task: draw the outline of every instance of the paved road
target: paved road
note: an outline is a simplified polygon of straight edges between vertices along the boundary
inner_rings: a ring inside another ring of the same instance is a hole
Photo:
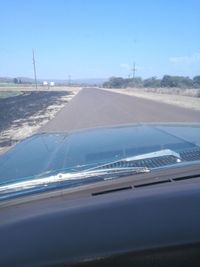
[[[72,99],[57,115],[54,119],[41,128],[40,131],[52,132],[55,131],[64,131],[75,130],[99,126],[105,126],[126,123],[151,122],[200,122],[200,111],[195,111],[163,103],[131,96],[124,95],[98,89],[88,88],[80,91],[77,96]]]

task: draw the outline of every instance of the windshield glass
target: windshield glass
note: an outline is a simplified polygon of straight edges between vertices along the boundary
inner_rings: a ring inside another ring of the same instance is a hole
[[[196,125],[185,126],[183,125],[176,126],[154,125],[137,125],[133,126],[126,126],[87,130],[70,134],[49,134],[35,135],[19,144],[14,148],[0,158],[0,195],[6,192],[35,188],[40,189],[48,185],[48,188],[57,188],[61,186],[69,187],[103,180],[111,175],[112,179],[116,178],[122,174],[144,172],[160,168],[168,168],[174,165],[183,165],[189,162],[200,162],[200,127]],[[112,137],[112,142],[109,141]]]
[[[175,1],[169,3],[161,1],[113,1],[83,1],[79,0],[69,1],[31,1],[14,1],[11,6],[8,1],[2,1],[0,22],[2,27],[0,47],[1,62],[0,83],[0,187],[7,185],[64,174],[81,175],[86,180],[86,173],[96,170],[101,172],[100,176],[104,176],[105,172],[99,169],[115,169],[115,173],[125,171],[134,171],[134,168],[150,169],[169,168],[199,161],[200,133],[200,74],[199,70],[200,56],[199,44],[200,4],[195,1],[185,2]],[[110,171],[106,175],[114,176]],[[90,181],[96,182],[96,178]]]

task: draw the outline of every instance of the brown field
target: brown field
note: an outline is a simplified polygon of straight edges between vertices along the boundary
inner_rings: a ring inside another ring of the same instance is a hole
[[[37,90],[40,91],[65,91],[78,92],[81,88],[82,87],[74,86],[48,86],[41,86],[39,85]],[[34,85],[21,85],[19,86],[0,86],[0,91],[3,92],[8,92],[27,91],[36,91],[36,89]]]
[[[190,109],[196,110],[200,110],[200,89],[176,89],[156,88],[157,89],[151,88],[147,88],[149,89],[143,88],[129,88],[125,89],[106,89],[104,90],[112,91],[117,93],[124,94],[132,96],[154,100],[163,103],[171,104],[177,106]]]

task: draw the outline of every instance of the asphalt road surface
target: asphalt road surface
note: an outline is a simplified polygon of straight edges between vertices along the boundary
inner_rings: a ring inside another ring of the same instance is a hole
[[[200,122],[200,111],[198,111],[182,108],[176,106],[140,98],[111,92],[99,89],[85,88],[66,105],[56,116],[56,117],[39,130],[42,132],[58,132],[83,129],[84,128],[88,128],[100,126],[108,126],[121,124],[149,122],[184,122],[188,123],[195,122]]]

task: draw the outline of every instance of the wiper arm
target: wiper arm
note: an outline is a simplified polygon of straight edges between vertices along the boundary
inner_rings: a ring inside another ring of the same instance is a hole
[[[107,180],[117,176],[129,174],[134,174],[145,173],[150,172],[150,170],[144,167],[127,167],[123,168],[106,168],[99,170],[88,170],[75,173],[60,173],[58,174],[36,179],[21,181],[15,183],[0,185],[0,199],[5,194],[10,194],[18,192],[27,191],[25,190],[35,189],[43,187],[53,186],[54,184],[54,187],[59,184],[63,182],[80,181],[82,180],[84,184],[84,178],[86,182],[88,178],[92,178],[99,177],[101,181],[102,180]]]
[[[145,167],[126,166],[128,165],[123,166],[123,162],[124,163],[153,158],[167,156],[171,156],[175,157],[177,163],[181,161],[180,154],[176,152],[169,149],[165,149],[153,152],[125,158],[103,164],[83,171],[66,173],[59,173],[55,175],[45,176],[47,177],[42,177],[30,180],[20,181],[13,183],[0,185],[0,199],[5,197],[3,196],[9,194],[11,195],[19,192],[23,192],[29,190],[36,190],[40,188],[55,188],[59,186],[79,183],[83,184],[89,182],[96,182],[94,181],[113,179],[125,175],[135,174],[142,173],[146,173],[150,172],[150,169],[144,166]],[[117,164],[117,166],[114,165]]]

